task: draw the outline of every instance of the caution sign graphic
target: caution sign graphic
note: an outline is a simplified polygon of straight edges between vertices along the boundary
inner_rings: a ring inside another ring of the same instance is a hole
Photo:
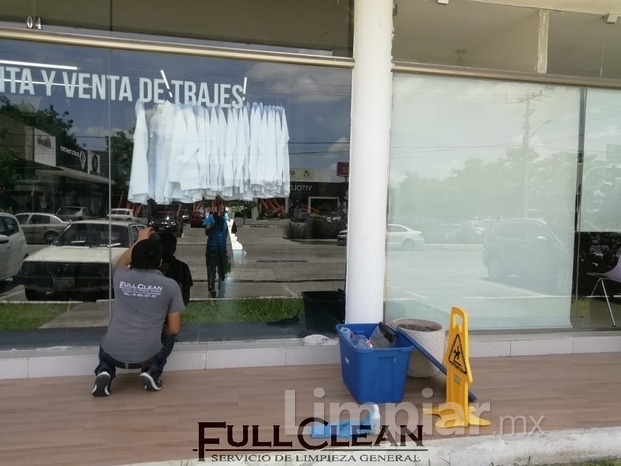
[[[450,347],[450,352],[448,360],[449,364],[455,369],[460,372],[463,376],[468,377],[468,370],[467,365],[465,359],[465,354],[461,339],[459,334],[456,334],[454,339]]]

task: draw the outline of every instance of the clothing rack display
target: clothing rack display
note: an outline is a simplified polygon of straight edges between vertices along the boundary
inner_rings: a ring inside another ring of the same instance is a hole
[[[290,188],[289,135],[285,109],[281,106],[247,103],[240,108],[205,107],[198,105],[184,105],[167,102],[158,105],[148,113],[142,101],[138,101],[135,106],[136,122],[128,201],[138,204],[147,204],[150,198],[158,204],[169,204],[174,201],[192,203],[221,196],[224,200],[243,200],[250,201],[255,198],[289,197]]]

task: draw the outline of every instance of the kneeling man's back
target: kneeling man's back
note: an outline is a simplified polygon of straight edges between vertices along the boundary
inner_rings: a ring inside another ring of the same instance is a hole
[[[105,352],[117,360],[129,363],[139,363],[147,360],[162,349],[161,335],[164,324],[169,313],[180,312],[185,306],[178,285],[174,280],[166,277],[158,270],[126,268],[118,268],[114,274],[114,289],[115,299],[113,315],[109,325],[107,333],[102,342],[102,346]]]
[[[106,334],[101,343],[99,353],[99,364],[95,370],[96,378],[92,392],[94,396],[109,396],[111,383],[115,376],[116,368],[141,369],[140,378],[146,390],[159,391],[162,386],[160,379],[163,369],[174,346],[175,339],[180,330],[180,313],[185,307],[180,288],[174,280],[166,277],[159,270],[162,260],[163,251],[159,240],[151,236],[153,232],[151,229],[142,229],[137,241],[117,262],[113,278],[114,300],[113,312]]]

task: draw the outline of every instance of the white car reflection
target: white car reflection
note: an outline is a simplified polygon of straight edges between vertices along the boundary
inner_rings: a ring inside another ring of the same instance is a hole
[[[111,265],[136,241],[140,230],[145,228],[144,224],[122,221],[87,220],[70,223],[51,245],[36,252],[25,259],[18,274],[13,281],[24,286],[27,300],[47,300],[59,298],[76,299],[77,296],[90,300],[108,295]]]
[[[407,251],[417,249],[424,245],[425,241],[421,231],[414,230],[403,225],[397,224],[387,224],[387,246],[390,248],[399,248]],[[346,244],[347,240],[347,230],[342,230],[337,237],[337,244],[342,245]]]
[[[0,212],[0,289],[4,288],[4,280],[12,278],[18,273],[22,262],[28,255],[27,250],[27,243],[25,235],[16,217],[4,212]]]
[[[117,208],[111,210],[107,217],[109,219],[115,221],[126,221],[138,223],[142,223],[142,219],[139,217],[137,217],[132,209]]]

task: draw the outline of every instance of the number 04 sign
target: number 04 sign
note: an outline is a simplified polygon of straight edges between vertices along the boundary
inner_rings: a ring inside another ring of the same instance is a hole
[[[37,17],[29,16],[26,19],[26,25],[28,29],[36,29],[41,30],[42,28],[42,22],[41,17]]]

